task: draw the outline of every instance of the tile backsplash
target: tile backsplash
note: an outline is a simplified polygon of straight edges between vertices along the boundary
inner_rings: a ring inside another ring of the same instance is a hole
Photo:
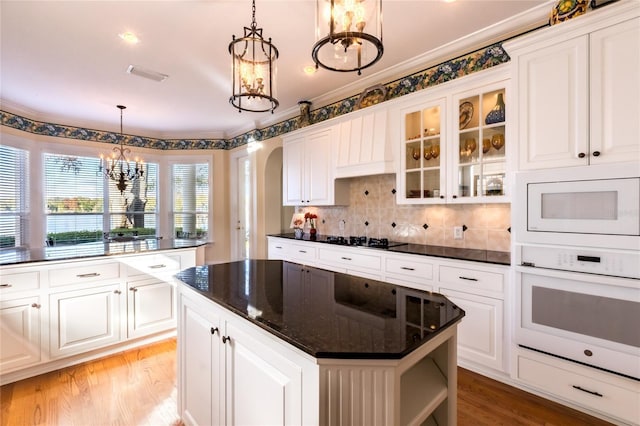
[[[395,199],[396,176],[392,174],[355,178],[350,179],[350,206],[318,207],[303,208],[304,211],[314,211],[318,216],[318,230],[320,234],[343,236],[366,236],[370,238],[386,238],[396,241],[454,247],[506,251],[510,251],[510,204],[407,205],[397,205]],[[463,225],[467,227],[462,240],[454,240],[453,235],[454,227]],[[340,221],[344,222],[342,231]]]

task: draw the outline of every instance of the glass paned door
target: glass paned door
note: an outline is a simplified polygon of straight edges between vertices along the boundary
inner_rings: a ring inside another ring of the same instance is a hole
[[[441,130],[443,123],[444,99],[416,111],[405,114],[404,133],[404,198],[415,200],[428,200],[440,197],[441,179],[443,168],[443,159],[441,143]]]
[[[458,102],[459,109],[458,113],[459,123],[457,150],[455,156],[457,160],[457,185],[453,188],[456,198],[463,198],[497,196],[505,195],[504,189],[506,185],[506,143],[505,88],[498,88],[461,98]]]

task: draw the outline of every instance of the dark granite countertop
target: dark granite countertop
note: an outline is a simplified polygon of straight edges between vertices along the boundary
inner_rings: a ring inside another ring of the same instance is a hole
[[[194,267],[180,272],[176,277],[208,299],[237,314],[290,344],[317,358],[382,359],[400,359],[461,319],[466,313],[441,294],[411,289],[382,282],[278,260],[247,260],[235,262]]]
[[[486,263],[505,265],[510,265],[510,253],[508,252],[486,250],[427,245],[390,241],[388,248],[373,248],[365,246],[355,246],[345,245],[348,247],[356,247],[364,249],[385,250],[390,252],[420,255]],[[301,240],[306,241],[328,244],[332,244],[326,239],[331,236],[323,235],[318,235],[313,238],[306,234]],[[273,234],[269,236],[296,240],[294,233],[283,233],[281,234]]]
[[[197,247],[207,243],[203,241],[170,239],[166,240],[153,238],[124,242],[99,242],[31,249],[0,249],[0,265],[7,265],[40,262],[45,261],[54,261],[87,258],[131,254],[175,249]]]

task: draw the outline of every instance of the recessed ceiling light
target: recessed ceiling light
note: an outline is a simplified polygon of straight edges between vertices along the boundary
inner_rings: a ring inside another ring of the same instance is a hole
[[[308,75],[312,75],[316,73],[317,69],[315,65],[308,65],[303,68],[304,73]]]
[[[125,32],[117,35],[126,42],[130,44],[136,44],[140,41],[136,34],[132,32]]]

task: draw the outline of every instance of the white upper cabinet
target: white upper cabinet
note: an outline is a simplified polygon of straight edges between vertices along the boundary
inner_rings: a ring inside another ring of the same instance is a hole
[[[384,108],[376,107],[365,113],[357,112],[350,114],[350,119],[340,123],[340,137],[338,143],[336,177],[341,178],[390,173],[395,173],[395,165],[393,157],[391,140],[388,136],[388,110],[385,104]]]
[[[485,203],[498,202],[508,202],[505,179],[509,168],[510,145],[507,124],[510,120],[507,113],[509,79],[505,69],[492,70],[440,85],[415,97],[412,103],[404,102],[402,107],[393,110],[401,119],[398,142],[399,172],[397,176],[397,190],[396,197],[399,204]]]
[[[591,164],[633,160],[640,160],[640,18],[636,17],[620,24],[590,33],[591,84],[590,89],[590,103],[591,107],[590,122],[591,126],[590,133]],[[601,152],[598,157],[595,152]]]
[[[298,206],[305,205],[316,206],[325,205],[348,204],[348,187],[346,182],[336,182],[334,175],[335,163],[333,155],[339,134],[339,126],[334,126],[317,129],[313,129],[297,132],[293,135],[283,137],[283,205],[293,205]]]
[[[640,3],[628,2],[591,12],[581,17],[506,43],[505,47],[512,58],[513,72],[516,87],[519,158],[519,170],[577,166],[636,160],[640,158],[640,67]]]

